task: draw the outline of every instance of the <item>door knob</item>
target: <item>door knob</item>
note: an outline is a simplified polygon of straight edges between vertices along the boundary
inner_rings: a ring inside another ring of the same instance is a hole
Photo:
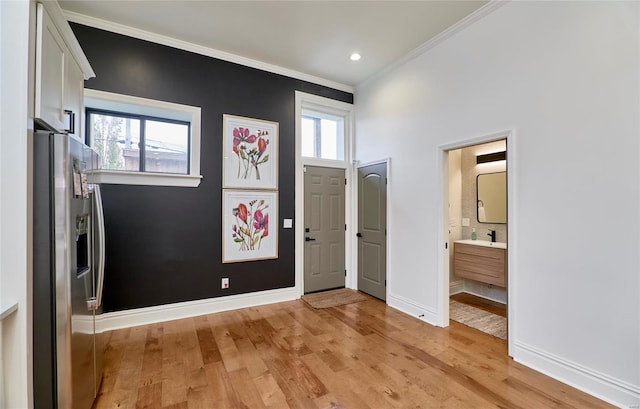
[[[363,237],[361,233],[359,232],[355,235],[359,238],[362,238]]]
[[[307,242],[311,241],[315,241],[317,239],[309,237],[305,237],[305,241]]]

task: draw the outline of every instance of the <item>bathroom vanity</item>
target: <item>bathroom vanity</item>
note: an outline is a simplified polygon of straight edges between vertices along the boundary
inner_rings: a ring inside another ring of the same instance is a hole
[[[482,240],[460,240],[454,242],[454,271],[456,276],[495,285],[501,287],[506,287],[507,267],[507,254],[506,243],[484,241]]]

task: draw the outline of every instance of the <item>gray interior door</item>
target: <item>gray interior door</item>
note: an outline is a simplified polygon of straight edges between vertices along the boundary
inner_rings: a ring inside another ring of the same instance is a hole
[[[304,177],[304,219],[305,234],[304,257],[304,292],[308,293],[345,286],[345,169],[339,169],[305,166]]]
[[[359,168],[358,175],[358,289],[382,300],[386,300],[386,194],[387,170],[386,163],[382,163]]]

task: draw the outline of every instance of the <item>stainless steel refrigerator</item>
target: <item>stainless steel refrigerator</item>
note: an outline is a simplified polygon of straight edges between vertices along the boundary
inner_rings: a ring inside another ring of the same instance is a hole
[[[103,345],[101,335],[96,329],[96,318],[102,313],[102,289],[104,277],[104,220],[99,186],[87,183],[87,173],[99,166],[98,155],[90,148],[72,136],[41,131],[34,134],[33,199],[33,292],[34,402],[35,408],[90,409],[98,392],[102,378],[102,359]]]

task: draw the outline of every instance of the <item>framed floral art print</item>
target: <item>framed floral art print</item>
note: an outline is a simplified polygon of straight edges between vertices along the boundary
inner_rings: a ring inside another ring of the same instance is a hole
[[[224,189],[223,194],[222,247],[222,263],[228,263],[267,259],[274,259],[278,257],[278,240],[277,236],[278,228],[278,192],[272,191],[245,191]]]
[[[223,114],[223,188],[252,189],[269,189],[274,190],[278,189],[278,140],[279,124],[274,122]]]

